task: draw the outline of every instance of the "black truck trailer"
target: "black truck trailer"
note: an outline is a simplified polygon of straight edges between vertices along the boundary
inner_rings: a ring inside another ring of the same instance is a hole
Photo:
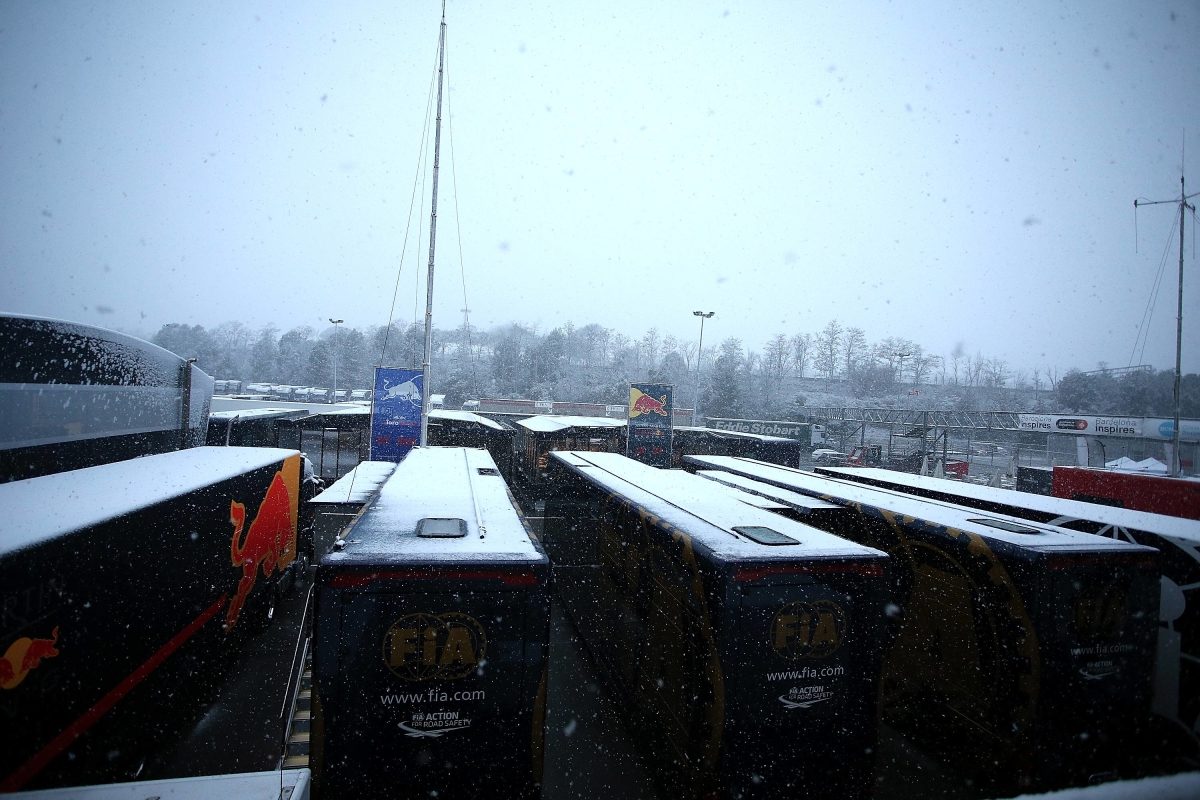
[[[1200,521],[1100,504],[872,468],[816,468],[818,473],[918,496],[1150,546],[1160,550],[1162,572],[1154,698],[1154,711],[1173,723],[1172,730],[1185,740],[1179,743],[1183,750],[1196,756],[1200,750],[1200,638]]]
[[[312,757],[314,794],[319,797],[460,798],[537,797],[541,781],[549,625],[549,560],[522,520],[491,456],[480,448],[415,448],[385,481],[376,496],[317,567],[313,645],[313,724]]]
[[[245,650],[252,632],[267,622],[280,580],[296,557],[296,526],[302,456],[295,451],[261,448],[199,447],[0,484],[0,752],[0,791],[130,780],[161,751],[178,743],[204,710],[208,695]],[[287,686],[282,681],[278,701],[283,702]],[[238,763],[235,752],[224,767]]]
[[[687,458],[690,468],[727,471],[769,485],[854,509],[852,525],[840,522],[838,532],[889,552],[899,573],[901,628],[884,658],[883,718],[926,751],[976,775],[971,779],[996,790],[1057,788],[1109,779],[1136,770],[1129,744],[1145,734],[1149,721],[1159,595],[1158,552],[1151,548],[746,459],[696,456]]]
[[[204,444],[214,381],[191,362],[149,342],[106,329],[59,320],[0,313],[0,390],[0,482],[18,480]]]
[[[884,615],[887,557],[882,553],[773,514],[679,470],[659,470],[610,452],[553,452],[549,459],[551,493],[543,538],[553,565],[554,587],[649,760],[662,796],[748,798],[865,797],[872,783],[876,734],[876,702]]]

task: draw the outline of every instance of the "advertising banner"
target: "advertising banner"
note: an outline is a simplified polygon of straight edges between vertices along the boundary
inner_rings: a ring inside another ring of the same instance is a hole
[[[1174,420],[1166,418],[1145,418],[1143,422],[1143,435],[1148,438],[1170,441],[1173,437],[1174,431]],[[1200,441],[1200,420],[1188,419],[1180,419],[1180,440],[1186,442],[1193,442]]]
[[[813,426],[809,423],[803,423],[780,421],[714,418],[710,417],[707,421],[707,427],[717,430],[790,438],[807,442],[811,442],[811,432]]]
[[[370,460],[399,462],[419,443],[423,397],[423,374],[421,370],[390,368],[376,368],[375,373],[374,395],[372,408]]]
[[[672,455],[673,384],[642,384],[630,384],[628,416],[627,456],[652,466],[670,468]]]
[[[1019,430],[1053,433],[1076,434],[1096,436],[1139,437],[1143,436],[1143,419],[1135,417],[1031,414],[1018,414],[1018,424]]]

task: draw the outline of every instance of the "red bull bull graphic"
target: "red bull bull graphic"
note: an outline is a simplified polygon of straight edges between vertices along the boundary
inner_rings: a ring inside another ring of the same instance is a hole
[[[258,627],[298,553],[296,521],[302,458],[295,450],[260,447],[197,447],[0,485],[0,629],[0,714],[9,724],[0,727],[0,792],[132,780],[144,764],[172,757],[213,701],[214,693],[248,664],[263,642]],[[211,774],[234,771],[245,760],[242,752],[215,748],[202,755],[188,754],[191,763]],[[278,708],[288,683],[266,678],[276,665],[253,662],[263,680],[254,690],[256,702]],[[73,503],[72,514],[56,514],[54,504]]]
[[[658,398],[643,392],[635,386],[631,386],[630,397],[630,411],[629,418],[633,419],[645,414],[657,414],[664,417],[669,416],[666,407],[669,394],[664,394]]]
[[[59,635],[59,628],[55,626],[49,638],[39,638],[21,637],[11,643],[0,660],[0,689],[11,690],[19,686],[30,672],[38,668],[44,660],[58,656],[59,652],[56,646]]]
[[[253,520],[243,536],[246,518],[245,505],[233,499],[230,504],[230,521],[234,529],[230,544],[231,564],[242,571],[235,595],[230,601],[226,616],[226,624],[230,629],[236,624],[246,599],[256,584],[260,571],[263,577],[268,577],[287,568],[296,557],[296,526],[298,495],[299,457],[294,456],[287,459],[281,469],[276,472]]]
[[[400,462],[419,441],[424,390],[422,372],[418,370],[389,368],[377,368],[375,372],[375,384],[371,422],[371,460]]]
[[[669,467],[671,463],[672,449],[673,386],[664,384],[631,384],[629,398],[627,456],[652,466]]]

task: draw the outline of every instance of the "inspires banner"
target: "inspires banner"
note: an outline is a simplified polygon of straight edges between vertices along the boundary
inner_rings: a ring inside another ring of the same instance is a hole
[[[400,462],[419,441],[423,398],[423,374],[421,370],[390,368],[376,368],[371,425],[371,441],[370,456],[371,460]]]

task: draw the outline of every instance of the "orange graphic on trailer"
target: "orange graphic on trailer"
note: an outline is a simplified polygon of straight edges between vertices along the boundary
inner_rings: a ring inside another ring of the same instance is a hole
[[[231,564],[243,570],[235,595],[231,600],[227,613],[226,624],[231,628],[235,625],[245,602],[257,581],[260,571],[263,577],[269,577],[276,572],[281,572],[294,561],[296,554],[296,541],[299,463],[299,456],[291,456],[274,476],[243,539],[246,517],[246,505],[236,501],[230,502],[230,520],[234,528],[231,544]]]
[[[60,654],[56,646],[60,629],[56,626],[51,633],[51,638],[39,638],[21,637],[11,643],[0,660],[0,689],[12,689],[21,684],[29,672],[39,667],[44,659],[55,657]]]
[[[634,386],[630,388],[630,408],[629,417],[632,419],[644,414],[657,414],[664,417],[668,415],[666,408],[667,395],[663,395],[657,399],[650,395],[644,393]]]

